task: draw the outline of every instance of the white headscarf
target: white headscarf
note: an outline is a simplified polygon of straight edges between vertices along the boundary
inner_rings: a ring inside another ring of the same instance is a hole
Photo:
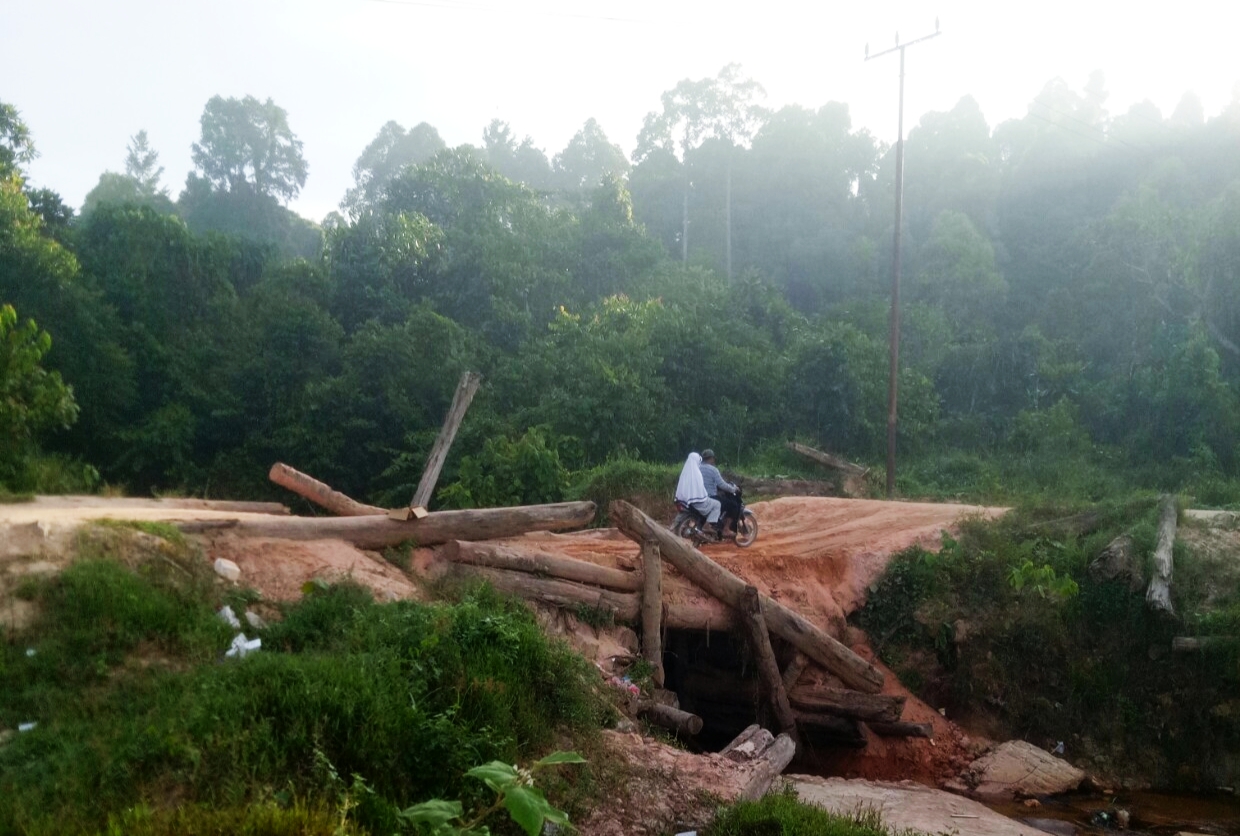
[[[704,482],[700,468],[702,458],[697,452],[691,452],[688,457],[679,477],[675,497],[678,501],[690,503],[707,498]]]

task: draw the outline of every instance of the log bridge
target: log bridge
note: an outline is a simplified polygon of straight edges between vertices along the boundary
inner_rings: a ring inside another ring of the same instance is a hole
[[[752,711],[759,700],[767,703],[780,730],[778,738],[763,730],[762,742],[751,754],[757,764],[746,795],[761,794],[793,757],[805,732],[832,745],[863,747],[872,736],[930,736],[929,726],[901,721],[905,698],[881,694],[884,674],[830,634],[718,564],[628,502],[616,501],[609,508],[611,521],[640,548],[632,569],[611,567],[489,540],[536,530],[559,530],[587,525],[596,510],[591,503],[432,513],[410,520],[388,518],[383,509],[362,505],[281,464],[271,472],[273,480],[345,517],[341,518],[294,518],[238,524],[238,533],[299,538],[339,537],[367,549],[413,539],[421,545],[439,544],[439,552],[459,573],[482,577],[500,591],[565,609],[592,608],[640,631],[642,656],[651,664],[653,684],[662,689],[665,681],[663,637],[667,629],[692,631],[731,630],[745,641],[757,663],[758,682],[714,675],[714,696],[740,711]],[[680,709],[673,694],[673,705],[644,702],[637,709],[643,717],[678,734],[695,735],[703,729],[703,718]],[[711,597],[705,606],[665,603],[662,593],[664,562]],[[799,683],[808,668],[816,666],[838,687]],[[724,749],[725,754],[757,740],[753,725]],[[780,670],[773,639],[792,649],[791,660]]]

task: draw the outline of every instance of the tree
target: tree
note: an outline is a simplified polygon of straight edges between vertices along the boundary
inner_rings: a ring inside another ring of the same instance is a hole
[[[555,172],[565,190],[578,192],[599,186],[607,176],[621,177],[629,170],[629,163],[622,150],[610,141],[595,119],[591,117],[569,142],[563,151],[556,155],[554,162]]]
[[[51,337],[30,319],[20,325],[13,305],[0,305],[0,481],[12,478],[16,466],[34,450],[38,434],[48,429],[67,428],[76,420],[78,409],[71,391],[57,372],[45,370],[42,365],[43,358],[51,348]]]
[[[192,145],[192,160],[202,175],[215,189],[234,193],[249,190],[258,194],[291,200],[303,188],[307,175],[307,165],[302,155],[302,143],[290,129],[286,111],[268,98],[264,103],[249,95],[241,100],[216,96],[208,101],[201,118],[201,141]]]
[[[163,167],[158,165],[158,153],[150,148],[146,131],[141,129],[130,141],[125,162],[125,174],[135,180],[141,192],[150,196],[167,194],[166,189],[159,187],[159,181],[164,171]]]
[[[20,165],[31,161],[37,154],[28,128],[20,117],[20,113],[13,106],[0,101],[0,178],[18,170]]]
[[[508,124],[495,118],[484,131],[484,149],[486,161],[497,171],[514,182],[521,183],[536,191],[546,191],[554,186],[551,166],[544,152],[535,146],[531,137],[527,136],[518,144],[515,135]]]
[[[355,162],[353,169],[355,186],[348,191],[340,207],[355,218],[367,207],[373,207],[381,199],[383,190],[392,179],[407,166],[422,164],[447,147],[435,128],[424,121],[407,131],[395,121],[388,121]]]

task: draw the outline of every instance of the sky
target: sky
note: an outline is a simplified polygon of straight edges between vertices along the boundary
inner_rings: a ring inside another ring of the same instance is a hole
[[[144,128],[165,169],[163,183],[176,198],[189,172],[203,106],[212,95],[269,97],[286,110],[309,166],[309,180],[291,208],[316,221],[335,209],[352,181],[352,164],[385,122],[395,120],[407,128],[426,120],[451,144],[480,143],[484,126],[497,117],[554,157],[588,118],[596,118],[612,141],[631,152],[644,115],[659,106],[659,95],[682,79],[709,77],[733,61],[766,89],[765,105],[848,103],[854,124],[891,143],[897,136],[898,53],[864,62],[865,44],[874,52],[931,32],[939,18],[942,35],[906,49],[905,131],[927,111],[948,110],[965,94],[976,98],[991,125],[1023,116],[1046,82],[1058,76],[1079,91],[1095,69],[1104,72],[1112,116],[1147,98],[1167,115],[1190,89],[1201,98],[1208,117],[1220,112],[1240,90],[1240,50],[1235,44],[1240,4],[1223,0],[1152,4],[1053,0],[854,3],[702,0],[141,0],[0,0],[0,101],[17,106],[41,154],[27,169],[32,184],[54,189],[76,207],[105,170],[122,171],[128,138]]]

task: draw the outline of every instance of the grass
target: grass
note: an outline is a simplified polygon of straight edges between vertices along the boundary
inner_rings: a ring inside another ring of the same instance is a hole
[[[604,526],[609,524],[607,515],[610,502],[616,499],[626,499],[657,518],[669,517],[673,497],[680,466],[646,462],[621,456],[595,468],[574,474],[566,494],[566,499],[594,501],[599,510],[597,525]]]
[[[376,603],[356,585],[330,586],[285,609],[283,620],[262,631],[263,650],[243,660],[221,660],[233,632],[213,614],[223,597],[156,560],[131,568],[112,560],[86,559],[30,590],[42,612],[38,623],[0,648],[0,728],[37,720],[38,727],[0,748],[0,834],[175,832],[324,833],[342,802],[342,784],[356,788],[349,819],[361,832],[392,833],[399,831],[396,810],[434,796],[479,801],[479,786],[462,778],[468,768],[493,759],[514,762],[543,753],[564,733],[588,735],[609,713],[587,664],[563,646],[545,639],[528,608],[481,588],[465,593],[458,604]]]
[[[799,800],[794,789],[786,785],[784,791],[771,793],[756,802],[738,802],[723,808],[712,822],[702,831],[702,836],[890,836],[890,832],[882,823],[878,815],[872,811],[849,815],[838,815]]]
[[[1217,601],[1212,619],[1199,616],[1208,588],[1240,583],[1234,576],[1228,581],[1181,540],[1176,546],[1173,592],[1177,612],[1189,614],[1188,624],[1157,616],[1144,603],[1144,588],[1132,592],[1123,581],[1094,581],[1087,566],[1118,533],[1129,533],[1142,556],[1151,553],[1156,537],[1156,496],[1139,496],[1094,506],[1060,505],[1018,509],[999,521],[964,524],[958,540],[946,536],[938,553],[912,548],[897,556],[857,617],[884,661],[925,700],[948,709],[948,716],[990,717],[1007,734],[1044,746],[1065,739],[1077,758],[1100,758],[1089,766],[1105,773],[1114,769],[1135,770],[1162,786],[1188,788],[1217,784],[1212,765],[1240,744],[1240,716],[1227,708],[1240,680],[1235,650],[1199,656],[1170,653],[1171,638],[1198,629],[1206,633],[1229,623],[1235,596]]]

